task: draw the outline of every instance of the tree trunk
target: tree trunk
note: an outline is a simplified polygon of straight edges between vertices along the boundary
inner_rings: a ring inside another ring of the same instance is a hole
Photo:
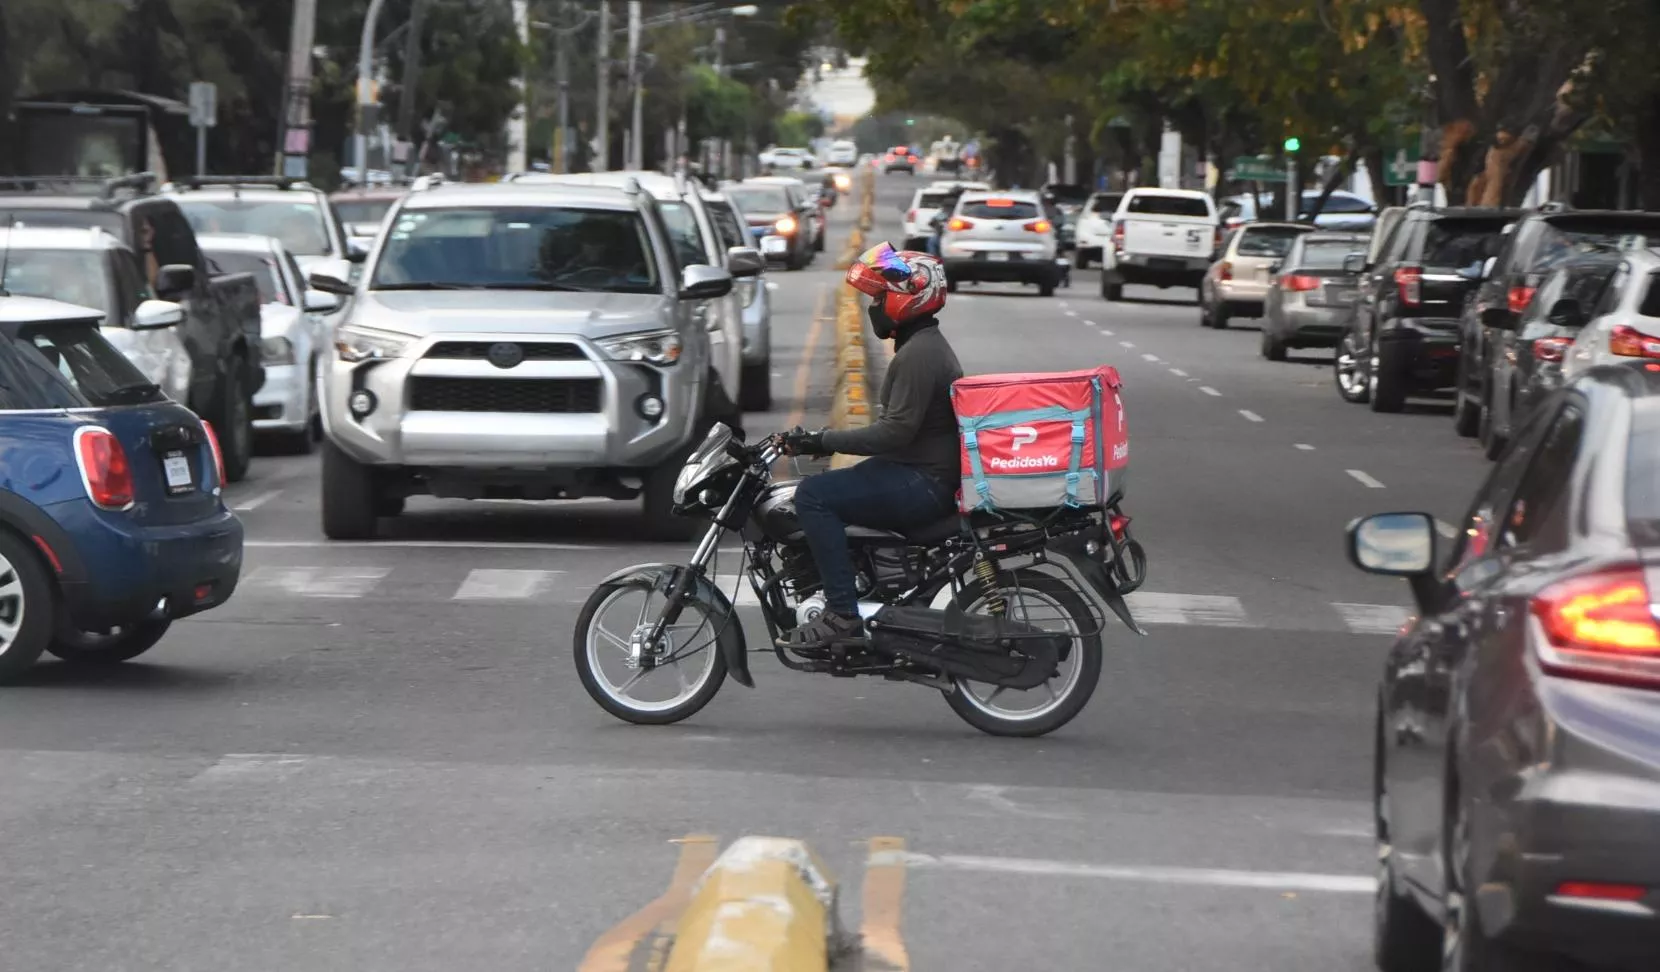
[[[1478,103],[1474,62],[1466,40],[1460,0],[1419,0],[1426,27],[1426,52],[1435,78],[1434,91],[1442,130],[1439,175],[1450,205],[1462,205],[1471,174],[1479,157],[1471,143],[1477,133]]]
[[[1660,211],[1660,91],[1656,91],[1649,99],[1634,128],[1634,141],[1639,161],[1638,178],[1639,205],[1645,210]]]
[[[1390,188],[1385,179],[1385,161],[1382,148],[1378,146],[1368,146],[1360,151],[1360,157],[1365,163],[1375,203],[1381,208],[1391,200]]]

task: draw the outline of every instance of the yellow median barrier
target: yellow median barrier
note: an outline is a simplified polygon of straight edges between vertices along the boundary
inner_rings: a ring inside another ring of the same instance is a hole
[[[825,972],[846,941],[838,919],[838,887],[823,864],[805,843],[792,839],[750,836],[737,840],[717,858],[693,890],[692,897],[679,922],[665,972]]]
[[[872,414],[862,316],[856,292],[844,286],[838,294],[836,325],[836,358],[837,378],[831,409],[831,427],[837,429],[861,428],[870,425]],[[845,468],[861,461],[862,457],[838,454],[831,458],[831,469]]]

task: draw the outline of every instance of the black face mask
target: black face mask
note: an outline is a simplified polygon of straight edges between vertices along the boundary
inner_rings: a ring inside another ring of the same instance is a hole
[[[885,312],[880,301],[874,301],[868,306],[867,314],[873,333],[880,340],[889,340],[898,326]]]

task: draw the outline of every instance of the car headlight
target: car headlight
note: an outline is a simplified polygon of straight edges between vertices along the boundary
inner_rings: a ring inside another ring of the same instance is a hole
[[[411,336],[385,331],[353,326],[342,326],[336,330],[334,345],[340,360],[352,363],[398,357],[414,340]]]
[[[261,342],[262,363],[269,365],[287,365],[292,364],[296,361],[293,344],[286,337],[264,337]]]
[[[778,234],[785,235],[791,235],[795,233],[798,227],[798,224],[794,217],[786,215],[777,220],[774,224],[773,228]]]
[[[612,359],[634,362],[642,362],[658,365],[671,365],[678,361],[682,352],[682,339],[676,331],[652,331],[599,340],[598,344]]]

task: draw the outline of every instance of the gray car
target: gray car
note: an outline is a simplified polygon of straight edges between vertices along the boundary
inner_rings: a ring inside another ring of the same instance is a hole
[[[631,183],[626,187],[509,184],[453,185],[409,193],[390,214],[357,286],[313,276],[317,289],[354,292],[347,318],[334,334],[334,352],[323,364],[323,529],[330,538],[373,537],[379,517],[401,514],[405,496],[423,494],[452,498],[572,499],[585,497],[642,498],[649,532],[661,539],[684,539],[690,526],[671,512],[674,480],[688,454],[714,421],[736,421],[721,407],[706,316],[733,288],[733,273],[759,273],[759,262],[734,261],[731,269],[682,262],[653,195]]]
[[[1265,300],[1260,353],[1269,360],[1284,360],[1288,349],[1315,347],[1335,347],[1344,333],[1357,299],[1359,271],[1344,268],[1348,255],[1365,253],[1370,238],[1366,234],[1317,232],[1296,237],[1284,259],[1270,268],[1273,275]]]

